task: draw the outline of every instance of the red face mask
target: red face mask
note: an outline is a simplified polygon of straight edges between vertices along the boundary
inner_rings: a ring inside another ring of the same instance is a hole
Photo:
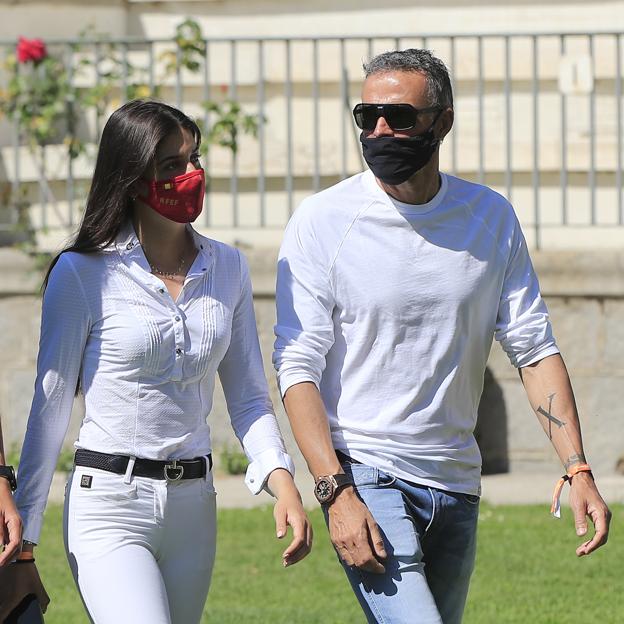
[[[148,196],[139,196],[140,200],[163,216],[178,223],[186,223],[193,222],[201,214],[205,190],[205,175],[203,169],[198,169],[191,172],[165,180],[150,180],[145,182],[148,186]]]

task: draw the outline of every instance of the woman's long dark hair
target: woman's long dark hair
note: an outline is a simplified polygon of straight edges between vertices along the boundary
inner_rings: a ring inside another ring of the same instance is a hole
[[[194,137],[199,148],[201,133],[196,123],[179,110],[163,103],[154,101],[133,100],[127,103],[114,112],[108,120],[103,130],[93,177],[84,215],[78,232],[73,242],[61,251],[52,261],[44,279],[43,286],[45,290],[51,272],[62,253],[69,251],[84,253],[93,253],[99,251],[114,241],[122,226],[130,216],[132,208],[131,187],[143,176],[153,164],[157,148],[161,141],[180,128],[187,129]]]

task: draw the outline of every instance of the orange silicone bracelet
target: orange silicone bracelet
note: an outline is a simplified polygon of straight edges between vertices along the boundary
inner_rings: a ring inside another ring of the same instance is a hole
[[[563,487],[566,481],[571,481],[572,477],[581,472],[591,472],[591,467],[585,463],[577,464],[570,468],[567,474],[563,475],[558,481],[554,489],[551,508],[551,513],[555,518],[560,518],[560,498]]]

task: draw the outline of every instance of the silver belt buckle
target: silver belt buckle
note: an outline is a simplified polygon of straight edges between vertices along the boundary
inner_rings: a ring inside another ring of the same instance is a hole
[[[177,481],[181,479],[184,473],[184,468],[182,465],[178,465],[177,460],[173,460],[173,463],[166,464],[164,467],[164,475],[165,479],[169,482],[173,482]]]

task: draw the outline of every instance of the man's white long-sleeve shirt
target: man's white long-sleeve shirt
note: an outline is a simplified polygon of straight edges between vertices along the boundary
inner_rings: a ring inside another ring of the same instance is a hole
[[[355,459],[408,480],[441,489],[474,494],[480,493],[480,453],[473,434],[488,355],[494,335],[516,367],[524,367],[558,351],[520,227],[510,203],[489,188],[440,173],[441,188],[430,202],[420,205],[402,204],[386,194],[367,170],[305,200],[292,217],[285,234],[278,262],[276,344],[273,358],[282,395],[294,384],[311,381],[319,387],[328,416],[333,444]]]
[[[98,254],[63,253],[53,270],[43,299],[42,322],[35,391],[19,468],[17,502],[25,525],[24,539],[37,542],[53,472],[68,425],[78,378],[85,397],[85,414],[76,447],[102,452],[151,459],[189,459],[211,453],[210,428],[206,421],[212,407],[216,373],[220,375],[233,427],[251,461],[245,481],[253,493],[260,491],[270,471],[279,467],[294,471],[293,462],[286,453],[269,397],[256,330],[250,279],[246,262],[238,250],[193,232],[198,253],[176,301],[150,269],[134,229],[128,223],[111,246]]]

